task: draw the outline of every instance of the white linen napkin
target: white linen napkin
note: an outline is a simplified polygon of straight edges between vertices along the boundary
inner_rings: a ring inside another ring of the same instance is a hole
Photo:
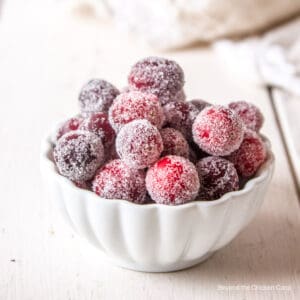
[[[300,0],[226,0],[222,1],[218,0],[150,0],[146,1],[136,0],[63,0],[70,3],[70,5],[79,5],[84,12],[91,11],[97,16],[101,17],[105,15],[114,20],[114,21],[122,31],[133,33],[143,41],[157,49],[166,49],[182,47],[200,42],[212,42],[220,38],[239,37],[254,34],[290,18],[300,12]]]
[[[285,25],[270,31],[261,37],[251,38],[236,42],[228,40],[223,40],[215,43],[214,48],[228,67],[248,79],[258,81],[271,86],[278,87],[296,96],[300,96],[300,17]]]

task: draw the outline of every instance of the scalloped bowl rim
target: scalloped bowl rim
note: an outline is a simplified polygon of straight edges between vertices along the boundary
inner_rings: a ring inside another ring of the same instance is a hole
[[[271,144],[268,138],[261,134],[267,148],[267,159],[261,166],[254,177],[247,181],[247,182],[241,190],[229,192],[218,199],[214,200],[196,200],[179,205],[167,205],[155,203],[143,204],[138,204],[122,199],[108,199],[100,197],[90,190],[82,189],[76,186],[72,181],[58,173],[54,161],[49,158],[48,156],[53,147],[53,133],[45,137],[42,142],[41,161],[41,165],[47,168],[56,179],[60,181],[60,183],[67,186],[77,192],[86,193],[86,195],[90,195],[89,198],[98,201],[105,201],[112,204],[119,204],[138,207],[142,209],[149,209],[156,207],[175,210],[197,206],[203,207],[214,206],[221,204],[234,198],[238,198],[243,195],[250,193],[253,189],[267,178],[272,169],[275,160],[274,155],[271,150]]]

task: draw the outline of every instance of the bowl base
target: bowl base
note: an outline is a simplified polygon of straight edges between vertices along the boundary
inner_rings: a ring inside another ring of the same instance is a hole
[[[110,260],[112,263],[122,268],[123,268],[139,272],[156,273],[162,273],[179,271],[185,269],[192,267],[203,262],[208,259],[208,258],[214,254],[214,251],[213,251],[206,254],[201,257],[194,260],[184,261],[164,266],[143,266],[136,264],[126,264],[112,260]]]

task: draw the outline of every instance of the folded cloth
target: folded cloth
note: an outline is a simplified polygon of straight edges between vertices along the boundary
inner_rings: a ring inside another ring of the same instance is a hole
[[[278,87],[296,96],[300,96],[300,17],[284,25],[270,31],[261,37],[251,38],[237,42],[226,40],[222,40],[214,44],[214,48],[228,67],[241,75],[250,79],[258,81],[270,86]]]
[[[95,9],[96,14],[102,15],[105,10],[114,20],[120,29],[127,32],[132,32],[143,40],[150,44],[155,48],[164,49],[182,47],[197,42],[212,42],[219,38],[242,36],[252,34],[270,27],[291,17],[300,12],[300,0],[222,0],[150,0],[146,1],[136,0],[68,0],[72,3],[76,3],[81,2]]]

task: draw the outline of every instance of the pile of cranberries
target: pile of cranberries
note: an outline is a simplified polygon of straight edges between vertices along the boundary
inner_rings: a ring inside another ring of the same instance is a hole
[[[121,92],[113,85],[103,79],[93,79],[83,86],[79,96],[80,114],[66,121],[57,131],[53,154],[59,173],[71,180],[80,188],[90,189],[103,198],[110,199],[121,199],[141,204],[154,202],[169,205],[177,205],[196,200],[214,200],[229,192],[238,190],[243,182],[254,175],[266,159],[266,146],[258,133],[263,123],[263,116],[257,107],[244,101],[232,102],[228,106],[214,105],[200,99],[185,101],[183,69],[175,62],[164,58],[150,57],[138,61],[132,68],[128,77],[128,86]]]

